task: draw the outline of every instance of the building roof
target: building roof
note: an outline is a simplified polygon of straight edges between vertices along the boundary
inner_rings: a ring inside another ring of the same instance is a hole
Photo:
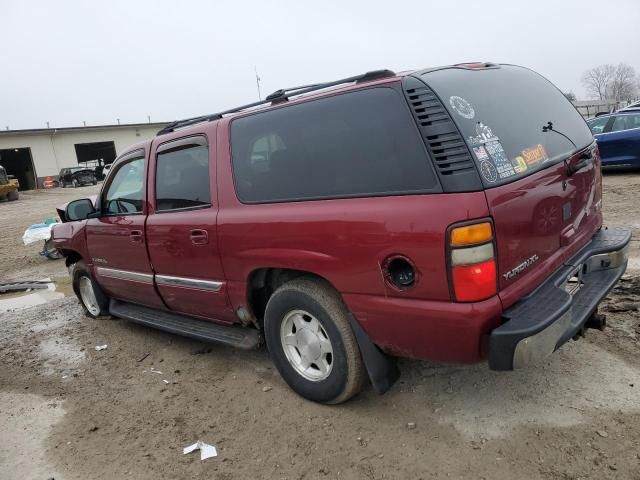
[[[72,132],[120,129],[143,128],[149,127],[154,128],[161,129],[171,122],[154,122],[152,123],[143,123],[121,124],[83,126],[54,128],[32,129],[4,130],[0,130],[0,136],[21,135],[39,135]]]

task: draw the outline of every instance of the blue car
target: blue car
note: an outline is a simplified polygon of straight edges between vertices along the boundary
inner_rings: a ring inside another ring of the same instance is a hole
[[[600,152],[603,166],[627,166],[640,167],[640,110],[626,110],[594,118],[587,121],[590,128],[597,142]]]

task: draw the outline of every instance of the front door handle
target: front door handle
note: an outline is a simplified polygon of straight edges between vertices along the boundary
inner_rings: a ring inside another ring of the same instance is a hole
[[[195,245],[204,245],[208,243],[208,233],[206,230],[198,229],[193,229],[190,233],[191,242]]]
[[[142,244],[143,242],[143,232],[139,230],[132,230],[129,235],[131,243],[138,244]]]

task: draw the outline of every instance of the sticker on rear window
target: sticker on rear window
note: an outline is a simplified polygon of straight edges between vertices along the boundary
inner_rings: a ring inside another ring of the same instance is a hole
[[[516,173],[520,174],[525,172],[528,170],[528,166],[526,162],[522,156],[516,156],[512,161],[513,166],[516,172]]]
[[[481,160],[479,164],[480,170],[483,177],[488,183],[495,183],[498,179],[498,173],[496,168],[490,160]]]
[[[482,146],[471,147],[476,157],[479,161],[489,159],[489,156],[484,146],[480,145]]]
[[[538,144],[537,146],[533,147],[523,150],[521,154],[528,166],[534,165],[540,162],[548,161],[548,156],[542,144]]]
[[[472,145],[480,145],[493,140],[497,141],[500,139],[494,135],[490,127],[486,125],[481,122],[477,122],[475,126],[475,130],[477,135],[468,137],[468,142]]]
[[[461,97],[457,96],[451,96],[449,99],[449,103],[452,109],[459,115],[464,118],[469,119],[473,119],[475,115],[475,111],[471,104],[465,99]]]
[[[507,156],[499,140],[491,140],[493,141],[486,142],[484,146],[491,158],[492,158],[499,176],[502,179],[508,178],[517,175],[513,165]]]

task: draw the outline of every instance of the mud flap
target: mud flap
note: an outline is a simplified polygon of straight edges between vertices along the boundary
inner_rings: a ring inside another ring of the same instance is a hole
[[[365,365],[372,386],[376,393],[383,394],[391,388],[401,375],[395,358],[387,355],[380,350],[370,339],[358,321],[351,315],[349,315],[349,320],[353,331],[356,337],[363,361]]]

